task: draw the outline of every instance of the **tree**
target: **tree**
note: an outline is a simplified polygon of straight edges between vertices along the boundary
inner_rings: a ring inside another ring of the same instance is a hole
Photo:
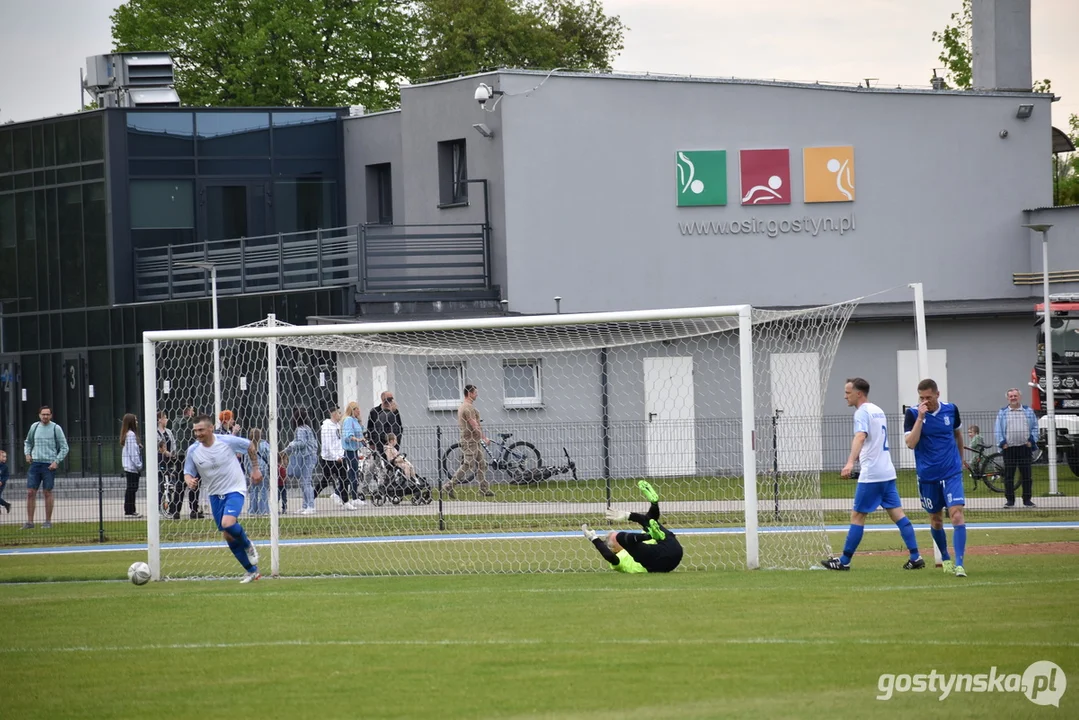
[[[624,27],[617,16],[606,16],[599,0],[128,0],[111,15],[115,51],[165,51],[173,56],[177,91],[186,106],[339,106],[359,104],[371,109],[395,107],[399,101],[398,85],[418,78],[465,73],[498,66],[535,67],[606,68],[621,49]]]
[[[1055,154],[1053,158],[1054,184],[1054,205],[1070,205],[1079,204],[1079,152]],[[1075,146],[1079,147],[1079,115],[1071,114],[1069,118],[1069,136]]]
[[[968,89],[972,87],[972,0],[962,0],[961,11],[950,14],[950,22],[942,31],[934,31],[931,36],[933,40],[941,45],[942,50],[938,58],[946,72],[945,78],[947,83],[958,89]],[[1051,83],[1049,79],[1035,80],[1032,88],[1034,92],[1051,92]]]
[[[424,0],[417,4],[422,41],[421,77],[429,78],[456,75],[499,67],[597,69],[607,69],[623,46],[624,26],[619,17],[606,15],[599,0]]]
[[[397,105],[399,84],[414,74],[418,66],[416,15],[409,5],[395,0],[128,0],[111,15],[115,51],[166,51],[173,56],[177,91],[185,105],[279,106],[339,106],[359,104],[376,110]]]

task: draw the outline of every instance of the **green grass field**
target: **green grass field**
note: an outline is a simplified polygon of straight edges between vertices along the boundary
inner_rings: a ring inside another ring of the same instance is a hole
[[[630,576],[610,572],[330,579],[268,579],[246,586],[230,581],[152,583],[140,589],[125,581],[13,584],[20,577],[117,578],[142,552],[0,556],[0,668],[2,717],[202,717],[221,713],[268,718],[640,718],[1073,717],[1079,712],[1079,688],[1068,689],[1059,708],[1035,706],[1022,693],[954,694],[941,702],[935,693],[898,693],[888,701],[875,700],[881,673],[1007,673],[1021,673],[1035,660],[1052,660],[1079,684],[1079,616],[1076,612],[1079,554],[979,554],[972,549],[965,581],[934,571],[902,572],[902,556],[860,553],[851,573],[719,571]],[[1075,530],[972,531],[970,547],[1078,540]],[[867,533],[863,551],[893,550],[896,533]],[[503,553],[521,548],[505,542]]]

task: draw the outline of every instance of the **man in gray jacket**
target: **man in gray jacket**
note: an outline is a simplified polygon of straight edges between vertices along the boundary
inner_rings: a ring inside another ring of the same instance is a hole
[[[69,452],[69,447],[62,428],[52,421],[52,412],[48,406],[42,406],[39,411],[39,422],[35,422],[30,428],[24,444],[25,459],[29,466],[27,478],[27,520],[21,529],[33,529],[37,490],[42,489],[45,500],[45,520],[42,524],[42,528],[50,528],[54,504],[53,490],[56,470]]]

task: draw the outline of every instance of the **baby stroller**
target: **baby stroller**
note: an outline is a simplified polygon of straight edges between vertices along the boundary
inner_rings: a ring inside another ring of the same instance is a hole
[[[374,506],[382,506],[388,501],[394,505],[400,504],[405,497],[409,497],[412,505],[424,505],[432,503],[433,497],[428,481],[416,472],[413,478],[409,477],[403,469],[393,464],[381,453],[372,452],[372,480],[369,484],[370,492],[370,500]],[[397,458],[405,459],[406,455],[402,452]]]
[[[566,448],[562,448],[567,462],[560,466],[549,465],[531,469],[512,467],[509,470],[511,484],[524,485],[535,484],[548,479],[558,474],[571,473],[574,480],[578,479],[575,463],[571,459]]]

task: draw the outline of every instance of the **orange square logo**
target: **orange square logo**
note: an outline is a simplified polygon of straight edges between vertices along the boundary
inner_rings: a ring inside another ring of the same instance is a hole
[[[854,146],[825,147],[803,148],[804,203],[835,202],[851,202],[855,199]]]

